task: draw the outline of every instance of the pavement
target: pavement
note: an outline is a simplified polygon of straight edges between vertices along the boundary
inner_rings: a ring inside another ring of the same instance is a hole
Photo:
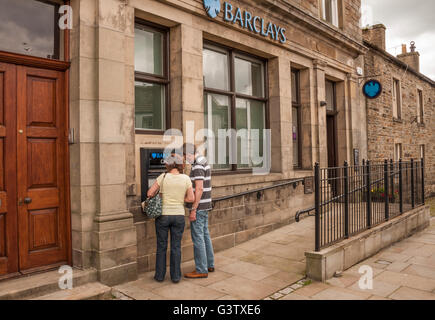
[[[153,280],[154,272],[150,272],[140,275],[138,280],[120,285],[113,288],[112,293],[117,299],[130,299],[161,300],[170,299],[193,300],[260,300],[282,289],[288,285],[305,278],[305,259],[304,252],[314,250],[314,218],[307,218],[298,223],[293,223],[232,248],[216,253],[215,258],[216,271],[209,274],[209,278],[201,279],[183,279],[177,284],[172,283],[167,271],[165,282],[160,283]],[[190,261],[182,264],[182,273],[194,271],[194,262]]]
[[[171,282],[168,271],[165,281],[160,283],[153,280],[154,272],[150,272],[140,275],[138,280],[120,285],[111,289],[115,299],[162,300],[170,299],[195,300],[314,300],[412,300],[435,300],[435,217],[432,218],[430,227],[381,251],[372,257],[343,272],[340,277],[331,279],[324,283],[314,281],[305,277],[305,251],[312,251],[314,247],[314,218],[310,217],[299,222],[286,226],[227,250],[215,254],[216,271],[204,279],[182,279],[177,285]],[[370,266],[373,271],[373,289],[360,289],[359,282],[362,275],[359,271],[360,266]],[[182,264],[182,273],[194,271],[194,262],[190,261]]]
[[[374,256],[362,262],[343,272],[341,277],[331,279],[324,283],[312,281],[308,279],[287,287],[269,296],[266,300],[435,300],[435,218],[432,218],[430,227],[383,250]],[[361,289],[359,283],[361,276],[358,269],[362,266],[370,266],[373,271],[373,289]]]

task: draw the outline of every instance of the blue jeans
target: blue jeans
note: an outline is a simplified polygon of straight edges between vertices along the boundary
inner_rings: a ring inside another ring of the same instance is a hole
[[[191,234],[194,247],[194,257],[196,268],[197,273],[201,273],[204,274],[208,273],[208,268],[214,268],[214,255],[212,243],[209,232],[208,227],[208,211],[204,210],[196,212],[196,220],[191,223]]]
[[[185,219],[184,215],[162,215],[155,220],[157,242],[156,263],[155,275],[154,278],[159,281],[163,281],[166,273],[166,255],[168,243],[168,234],[170,230],[171,245],[170,252],[170,273],[172,281],[177,282],[181,279],[181,242],[185,224]]]

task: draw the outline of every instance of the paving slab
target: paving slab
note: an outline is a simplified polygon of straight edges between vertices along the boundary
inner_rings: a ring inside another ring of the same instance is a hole
[[[374,280],[376,281],[373,281],[373,288],[371,289],[361,289],[358,282],[354,283],[353,285],[348,288],[355,291],[357,291],[367,293],[373,295],[382,297],[386,298],[387,297],[399,288],[401,286],[398,284],[393,284],[386,282],[378,280]]]
[[[391,299],[398,300],[435,300],[435,294],[408,287],[401,287],[392,294],[390,296]]]
[[[422,277],[410,274],[393,272],[391,271],[384,271],[374,278],[374,281],[384,281],[389,283],[396,284],[402,286],[406,286],[412,288],[431,292],[431,291],[435,290],[435,280]]]
[[[312,296],[313,299],[320,300],[363,300],[368,299],[371,295],[372,294],[355,291],[346,288],[332,287],[334,288],[329,288],[322,291]],[[297,290],[295,293],[297,294]]]
[[[280,299],[281,300],[312,300],[309,297],[300,295],[295,293],[290,293],[292,294],[289,294]]]
[[[225,295],[225,293],[219,291],[209,287],[204,287],[200,285],[195,284],[189,281],[181,281],[176,284],[169,284],[165,286],[153,290],[153,293],[165,299],[178,300],[213,300],[221,297]]]
[[[245,278],[238,276],[234,276],[224,280],[213,284],[208,287],[217,291],[219,291],[227,295],[235,296],[241,299],[246,300],[255,300],[262,299],[276,292],[276,287],[271,286],[264,283],[260,281],[256,281]]]
[[[341,287],[344,288],[350,286],[358,281],[360,277],[357,277],[351,274],[342,274],[342,276],[340,277],[334,277],[326,281],[326,283],[337,287]]]
[[[239,276],[256,281],[261,280],[278,272],[279,270],[247,262],[242,261],[238,261],[238,262],[226,265],[220,268],[224,272]]]
[[[421,265],[415,264],[416,265],[411,265],[405,269],[404,268],[403,273],[415,275],[423,277],[428,278],[435,280],[435,268]]]

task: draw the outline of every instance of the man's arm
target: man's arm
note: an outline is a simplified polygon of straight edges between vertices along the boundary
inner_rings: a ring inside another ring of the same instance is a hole
[[[203,180],[197,179],[199,180],[195,180],[195,200],[193,204],[192,203],[192,208],[190,212],[189,220],[191,221],[195,221],[196,219],[196,211],[199,205],[203,192]]]

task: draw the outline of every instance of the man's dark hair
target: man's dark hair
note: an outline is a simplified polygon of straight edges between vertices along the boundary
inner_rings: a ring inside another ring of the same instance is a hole
[[[191,143],[184,143],[183,146],[183,153],[184,155],[188,154],[192,154],[195,155],[197,150],[195,145]]]

